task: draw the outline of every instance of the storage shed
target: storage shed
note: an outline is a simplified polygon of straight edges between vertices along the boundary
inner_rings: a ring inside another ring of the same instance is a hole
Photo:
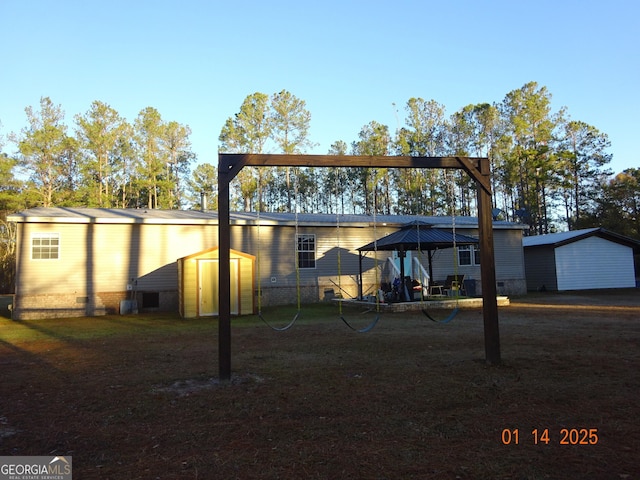
[[[219,251],[217,246],[209,249],[178,259],[179,307],[180,315],[184,318],[189,318],[218,315],[219,311],[218,293]],[[231,249],[230,253],[231,283],[231,314],[238,315],[255,313],[254,278],[255,256]]]
[[[636,286],[634,263],[634,250],[640,250],[640,242],[601,228],[585,229],[523,238],[526,280],[528,291],[540,290],[561,291],[612,288],[628,288]]]

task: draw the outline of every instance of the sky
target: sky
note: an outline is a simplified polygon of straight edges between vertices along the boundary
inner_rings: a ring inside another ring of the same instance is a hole
[[[640,167],[637,141],[640,131],[640,3],[635,0],[554,0],[520,1],[342,0],[306,1],[130,0],[0,0],[0,136],[19,132],[27,125],[25,106],[39,110],[40,97],[48,97],[63,108],[71,132],[75,114],[85,114],[95,100],[107,103],[132,123],[143,108],[155,107],[166,121],[176,121],[191,128],[192,149],[201,163],[217,164],[218,138],[225,120],[237,113],[245,97],[256,92],[272,94],[285,89],[305,102],[311,114],[310,140],[317,145],[306,153],[325,154],[334,141],[355,142],[362,127],[373,120],[389,126],[391,132],[404,125],[405,104],[412,96],[435,101],[446,107],[447,117],[469,104],[501,102],[508,93],[532,81],[547,88],[552,97],[553,113],[565,106],[570,117],[592,125],[609,137],[613,159],[609,167],[615,172]],[[14,152],[16,147],[5,139],[4,152]]]

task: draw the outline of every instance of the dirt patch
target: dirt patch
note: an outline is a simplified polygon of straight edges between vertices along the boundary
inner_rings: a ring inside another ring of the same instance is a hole
[[[262,383],[266,380],[260,376],[252,374],[246,374],[242,375],[233,375],[229,381],[222,381],[217,377],[211,377],[203,379],[192,379],[178,380],[167,386],[157,385],[152,388],[152,393],[167,393],[174,394],[179,397],[188,396],[198,392],[202,392],[208,390],[221,387],[227,387],[230,385],[242,385],[250,382],[257,383]]]
[[[639,401],[640,381],[640,307],[635,289],[627,300],[615,295],[539,295],[517,299],[499,312],[503,364],[494,367],[484,364],[483,318],[480,310],[462,311],[447,325],[433,323],[420,313],[385,314],[371,333],[358,334],[345,327],[331,306],[304,307],[302,319],[288,332],[272,332],[256,318],[235,319],[232,326],[232,382],[218,382],[217,322],[213,319],[191,320],[152,315],[18,322],[0,319],[0,361],[3,366],[3,387],[0,403],[0,449],[2,455],[71,455],[77,479],[277,479],[281,478],[436,479],[583,479],[640,479],[637,454],[640,449]],[[292,311],[280,309],[269,312],[271,318],[290,318]],[[368,320],[354,316],[348,319],[355,324]]]

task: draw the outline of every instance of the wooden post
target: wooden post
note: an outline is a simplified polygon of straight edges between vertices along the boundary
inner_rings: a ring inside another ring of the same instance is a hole
[[[363,268],[363,256],[362,252],[359,251],[359,269],[358,288],[357,299],[359,300],[363,300],[363,274],[362,276]]]
[[[230,212],[229,185],[234,176],[231,170],[220,159],[218,171],[218,184],[219,188],[218,209],[219,275],[219,319],[218,336],[219,358],[219,379],[224,382],[231,379],[231,330],[230,326],[231,320],[230,281]]]
[[[494,247],[493,237],[492,198],[489,178],[490,172],[489,160],[485,158],[480,159],[479,172],[486,180],[485,185],[489,185],[489,189],[482,187],[478,185],[477,193],[478,209],[478,217],[480,248],[483,307],[485,354],[486,362],[493,365],[501,363],[498,314]]]

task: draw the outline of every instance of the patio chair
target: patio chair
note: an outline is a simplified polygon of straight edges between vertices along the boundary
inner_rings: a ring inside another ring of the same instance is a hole
[[[457,274],[459,275],[451,275],[447,276],[443,286],[443,290],[445,295],[450,296],[465,296],[466,294],[464,287],[464,275]],[[453,293],[457,291],[457,295]]]

